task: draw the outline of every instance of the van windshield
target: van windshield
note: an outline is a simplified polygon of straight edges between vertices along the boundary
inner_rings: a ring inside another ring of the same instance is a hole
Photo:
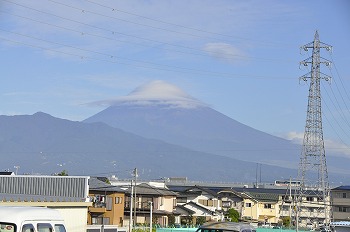
[[[52,226],[50,225],[52,224],[46,223],[38,223],[37,226],[37,231],[40,232],[52,232],[53,230]]]
[[[17,229],[15,224],[12,223],[0,222],[0,232],[16,232],[16,228]]]
[[[66,230],[63,224],[55,224],[55,232],[66,232]]]

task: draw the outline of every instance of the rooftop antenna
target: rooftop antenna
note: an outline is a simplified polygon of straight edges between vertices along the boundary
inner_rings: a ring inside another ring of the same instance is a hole
[[[322,124],[321,98],[320,83],[321,79],[328,81],[332,78],[320,72],[320,65],[323,64],[329,66],[331,62],[319,56],[321,48],[331,52],[332,46],[320,42],[318,31],[316,31],[313,41],[301,47],[302,50],[307,51],[312,50],[312,56],[300,62],[300,65],[307,66],[311,65],[311,71],[299,78],[301,80],[310,82],[308,101],[306,122],[298,173],[298,179],[300,183],[296,193],[296,204],[295,215],[296,231],[300,227],[305,227],[309,224],[315,228],[323,224],[325,231],[330,231],[331,208],[330,203],[330,191],[324,144]]]

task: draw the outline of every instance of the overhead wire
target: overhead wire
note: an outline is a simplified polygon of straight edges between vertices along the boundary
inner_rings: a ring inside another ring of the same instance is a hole
[[[345,113],[343,111],[341,106],[340,105],[339,100],[338,102],[337,97],[334,92],[331,86],[330,88],[333,96],[330,96],[330,95],[327,89],[323,85],[323,88],[327,95],[331,103],[334,107],[341,117],[342,119],[349,128],[349,132],[350,130],[350,124],[347,118],[346,117]]]
[[[0,14],[2,13],[9,14],[13,16],[22,18],[28,20],[54,27],[66,30],[77,33],[78,34],[84,36],[90,36],[104,39],[123,43],[127,43],[145,47],[150,47],[154,48],[154,46],[141,43],[137,43],[129,40],[120,40],[115,38],[103,36],[95,34],[77,30],[61,26],[38,20],[37,20],[23,16],[13,14],[6,12],[0,10]],[[211,55],[203,53],[196,53],[171,49],[164,47],[160,48],[166,51],[170,51],[189,55],[193,55],[207,57],[212,57],[212,55],[218,55],[218,53],[210,52],[206,52],[211,54]],[[227,56],[231,56],[234,60],[235,59],[243,58],[243,60],[254,59],[260,60],[268,62],[273,61],[276,59],[262,58],[247,56],[243,56],[231,54],[227,54]],[[202,52],[204,51],[198,49],[186,47],[182,47],[185,48],[191,49],[193,50],[197,50],[198,52]],[[280,62],[284,62],[285,61],[279,60]],[[163,42],[158,41],[159,43],[163,43],[164,44]],[[152,42],[157,42],[153,40],[152,40]],[[165,45],[171,45],[166,43]],[[173,44],[172,44],[174,46],[178,46]]]
[[[337,68],[337,66],[333,58],[332,54],[330,54],[331,60],[334,67],[336,71],[339,82],[340,80],[341,85],[343,88],[343,90],[346,96],[348,101],[345,101],[344,97],[342,96],[344,95],[341,95],[343,102],[346,107],[349,113],[350,111],[350,107],[349,107],[347,102],[350,102],[350,96],[348,92],[349,90],[346,89],[343,82],[341,77]],[[341,92],[337,84],[337,82],[335,82],[337,88],[339,92],[340,94]],[[335,76],[333,74],[332,71],[331,72],[333,77]]]
[[[106,8],[112,11],[122,12],[122,13],[138,17],[156,22],[187,29],[199,32],[216,35],[235,39],[253,41],[261,43],[272,44],[279,44],[285,46],[286,44],[274,42],[264,41],[247,38],[236,36],[229,35],[221,33],[215,32],[210,31],[196,28],[183,25],[169,22],[162,20],[156,19],[142,15],[134,13],[129,12],[124,10],[121,10],[115,7],[111,7],[100,3],[101,2],[96,2],[89,0],[84,0],[86,1],[93,4],[97,5],[101,7]]]
[[[41,46],[30,44],[5,38],[0,36],[0,39],[18,44],[21,44],[29,47],[33,47],[38,49],[43,50],[55,52],[67,55],[78,57],[81,59],[86,59],[99,61],[126,65],[130,65],[135,67],[153,69],[166,71],[186,73],[194,73],[215,76],[234,78],[238,78],[247,77],[258,79],[264,79],[268,78],[273,79],[277,79],[281,80],[281,78],[275,77],[270,77],[254,75],[238,74],[227,73],[213,72],[214,71],[196,69],[183,67],[168,65],[158,64],[149,62],[133,60],[134,59],[122,58],[132,61],[140,63],[148,64],[154,66],[148,66],[137,64],[132,64],[110,59],[107,60],[89,56],[67,52],[62,51],[50,48],[46,48]],[[115,58],[112,54],[109,58]],[[158,66],[163,66],[166,68],[156,67]],[[234,75],[240,75],[238,76],[235,77]],[[286,79],[292,79],[290,78],[283,78]],[[83,48],[79,50],[84,50]],[[72,47],[74,46],[69,46]],[[80,48],[75,48],[78,49]]]
[[[217,39],[215,38],[201,35],[190,33],[172,30],[172,29],[158,27],[142,23],[132,21],[120,18],[113,16],[103,14],[93,11],[85,9],[68,4],[67,4],[53,0],[46,0],[48,1],[74,9],[79,11],[83,13],[88,13],[96,15],[103,17],[112,19],[140,26],[147,27],[154,29],[165,31],[178,34],[181,34],[194,37],[200,38],[213,39]],[[192,28],[191,30],[194,30],[198,32],[200,31],[202,32],[206,32],[206,33],[219,35],[219,33],[211,33],[207,31]],[[252,39],[242,38],[241,36],[240,40],[250,40]],[[108,7],[107,6],[100,4],[97,5],[101,6]],[[87,2],[93,3],[95,3],[91,1]],[[186,28],[185,27],[186,26],[181,26],[181,27]],[[186,27],[187,29],[191,29],[188,27]],[[229,37],[233,38],[235,37],[231,36]],[[180,26],[178,23],[177,26]],[[112,8],[112,10],[114,9],[116,8]],[[223,36],[223,34],[220,35]],[[166,23],[169,24],[171,23]],[[238,38],[237,36],[236,39]],[[263,42],[266,43],[268,42]]]
[[[334,115],[332,111],[329,107],[326,101],[325,102],[323,98],[322,99],[321,97],[322,101],[328,110],[329,114],[332,116],[333,120],[333,122],[335,122],[341,130],[345,136],[346,135],[349,139],[350,137],[350,136],[346,130],[345,131],[343,127],[342,127],[337,119]],[[333,126],[334,125],[329,123],[331,122],[328,120],[327,120],[329,124],[333,130],[336,134],[338,138],[342,141],[343,144],[346,144],[341,138],[338,133]],[[328,117],[324,114],[322,114],[326,117]]]
[[[28,9],[44,14],[49,15],[65,20],[96,29],[107,32],[113,35],[117,34],[146,41],[151,42],[158,43],[164,45],[181,48],[182,49],[186,49],[198,52],[200,53],[195,53],[183,51],[175,50],[167,48],[161,48],[164,50],[200,56],[204,56],[209,57],[208,54],[213,55],[217,55],[220,53],[210,51],[206,51],[203,54],[203,50],[197,48],[170,43],[138,36],[132,35],[103,27],[93,25],[72,19],[43,11],[21,4],[17,3],[7,0],[0,0],[5,1],[19,6]],[[18,15],[4,11],[0,11],[0,13],[10,14],[11,15],[40,23],[59,28],[79,33],[81,35],[87,35],[101,38],[110,40],[114,40],[119,42],[136,44],[141,46],[145,46],[154,48],[154,46],[136,43],[128,40],[127,41],[99,35],[87,32],[80,31],[73,29],[45,22],[27,17]],[[250,59],[254,59],[269,62],[269,61],[284,62],[290,62],[290,61],[278,59],[266,58],[239,55],[237,54],[225,54],[225,56],[234,58],[235,59],[243,59],[245,60]]]

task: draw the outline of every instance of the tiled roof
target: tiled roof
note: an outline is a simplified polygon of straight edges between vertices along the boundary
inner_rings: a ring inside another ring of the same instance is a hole
[[[252,197],[252,198],[261,202],[277,202],[279,198],[279,194],[269,193],[264,193],[248,192],[244,192],[248,195]]]
[[[194,207],[201,209],[203,211],[205,211],[209,213],[209,214],[213,214],[214,212],[209,209],[205,208],[205,207],[198,204],[192,201],[191,201],[187,203],[182,206],[191,205]]]
[[[137,187],[133,190],[135,191],[136,188],[136,194],[147,195],[166,196],[177,196],[177,194],[176,193],[165,188],[157,188],[144,183],[141,184],[136,186]],[[125,192],[130,194],[131,193],[131,189],[129,186],[129,188],[125,190]]]
[[[189,213],[190,214],[195,214],[195,211],[191,210],[192,209],[189,209],[186,207],[182,205],[177,205],[176,208],[177,209],[181,209]],[[175,211],[178,213],[179,213],[178,210]]]
[[[97,178],[93,177],[92,176],[89,180],[89,187],[90,191],[96,191],[113,192],[125,192],[124,190],[119,187],[108,184],[102,181]]]

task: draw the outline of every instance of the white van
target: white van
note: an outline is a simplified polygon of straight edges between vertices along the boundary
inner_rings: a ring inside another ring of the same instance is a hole
[[[40,207],[18,207],[4,206],[0,206],[0,232],[66,232],[63,218],[57,210]]]

